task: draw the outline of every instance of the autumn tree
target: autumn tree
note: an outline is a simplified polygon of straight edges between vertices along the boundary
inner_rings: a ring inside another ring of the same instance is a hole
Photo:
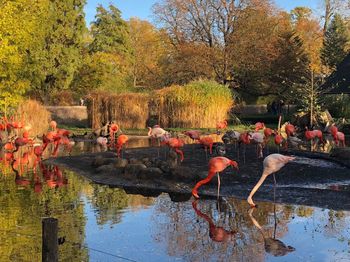
[[[168,33],[174,46],[178,47],[184,44],[186,45],[191,44],[207,47],[206,54],[208,61],[211,65],[218,81],[225,83],[230,79],[229,61],[228,52],[228,46],[230,42],[230,37],[235,28],[234,24],[244,6],[251,1],[245,0],[236,1],[232,0],[225,1],[211,0],[199,1],[201,0],[164,0],[154,6],[154,11],[159,23]]]
[[[349,41],[349,36],[348,31],[346,25],[344,21],[340,15],[336,14],[330,24],[325,33],[323,45],[321,52],[321,57],[323,64],[334,70],[337,65],[344,59],[347,54],[346,48]]]
[[[129,29],[130,47],[132,51],[132,67],[133,87],[141,87],[152,88],[161,86],[163,84],[158,80],[161,78],[160,65],[161,61],[166,54],[169,44],[168,38],[160,31],[147,21],[144,21],[137,18],[131,18],[128,23]]]
[[[321,80],[322,72],[322,65],[320,57],[320,53],[322,46],[323,36],[323,32],[318,21],[312,17],[312,13],[310,9],[305,7],[297,7],[291,11],[294,29],[296,33],[301,39],[309,60],[309,76],[308,81],[304,87],[296,90],[302,99],[298,100],[303,110],[310,113],[310,125],[313,126],[314,115],[320,110],[320,99],[321,93],[318,88],[318,84],[317,82]]]

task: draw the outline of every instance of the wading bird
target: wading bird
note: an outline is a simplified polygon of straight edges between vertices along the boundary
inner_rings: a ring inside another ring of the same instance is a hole
[[[121,152],[123,145],[127,143],[129,139],[126,135],[122,134],[123,135],[119,135],[117,139],[116,148],[117,152],[117,156],[120,157],[121,153]]]
[[[252,198],[255,193],[263,183],[268,176],[277,172],[286,164],[291,161],[295,159],[295,157],[280,155],[282,154],[271,154],[265,158],[263,162],[263,173],[260,179],[254,187],[250,193],[247,199],[247,200],[251,207],[255,207],[256,206],[253,201]]]
[[[215,174],[217,174],[218,182],[218,187],[217,196],[219,199],[220,183],[220,179],[219,172],[223,171],[226,167],[231,166],[234,168],[238,169],[238,165],[236,161],[231,160],[225,157],[215,157],[209,160],[209,167],[208,176],[204,179],[198,182],[192,190],[192,195],[197,198],[199,198],[198,193],[198,188],[204,184],[208,183],[213,178]]]

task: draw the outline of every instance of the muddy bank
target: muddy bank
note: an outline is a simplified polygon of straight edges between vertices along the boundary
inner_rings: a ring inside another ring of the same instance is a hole
[[[191,198],[191,189],[196,183],[207,175],[207,161],[204,149],[199,145],[193,145],[185,145],[184,150],[185,160],[180,164],[173,153],[168,153],[165,147],[160,148],[158,158],[158,148],[141,148],[127,149],[123,155],[124,160],[118,159],[113,152],[85,154],[79,156],[52,158],[44,161],[51,164],[62,166],[86,177],[96,183],[124,188],[127,193],[141,194],[147,196],[156,196],[166,191],[174,201],[183,201]],[[350,172],[348,159],[332,158],[327,154],[300,152],[280,152],[297,156],[296,161],[288,164],[276,174],[277,185],[275,197],[273,191],[273,176],[268,177],[264,184],[254,196],[254,200],[274,201],[281,203],[299,204],[345,210],[350,210]],[[229,167],[221,174],[221,196],[231,196],[245,199],[262,174],[262,159],[257,159],[254,146],[247,147],[245,157],[242,149],[240,152],[231,144],[227,149],[227,157],[236,160],[239,164],[239,172]],[[209,184],[202,186],[199,190],[200,198],[216,197],[217,181],[215,177]]]

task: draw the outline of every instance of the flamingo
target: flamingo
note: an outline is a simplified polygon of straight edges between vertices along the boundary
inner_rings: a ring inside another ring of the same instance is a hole
[[[206,158],[208,158],[207,153],[207,149],[209,146],[209,153],[212,154],[212,150],[213,144],[214,142],[212,137],[206,136],[208,137],[201,137],[199,140],[200,144],[202,144],[204,146],[206,155]]]
[[[56,131],[57,127],[57,122],[53,120],[49,123],[49,125],[52,131]]]
[[[177,138],[171,138],[163,142],[166,144],[171,148],[178,154],[180,155],[180,161],[182,162],[184,160],[184,156],[183,151],[179,148],[182,148],[184,146],[184,142],[181,139]]]
[[[238,232],[234,231],[231,231],[225,230],[223,227],[217,226],[216,227],[212,220],[209,216],[203,213],[197,208],[197,204],[198,200],[196,200],[192,202],[192,206],[194,210],[197,215],[203,218],[208,222],[209,226],[209,235],[212,240],[218,242],[225,242],[228,240],[232,240],[232,237]]]
[[[257,156],[258,158],[262,158],[263,156],[263,149],[265,141],[264,136],[264,135],[258,132],[252,132],[254,133],[249,133],[250,139],[252,141],[257,145]]]
[[[222,141],[226,144],[228,144],[233,142],[235,144],[235,148],[236,146],[237,140],[238,142],[241,134],[239,132],[232,130],[228,130],[222,137]]]
[[[221,129],[223,129],[227,128],[228,123],[227,120],[223,120],[225,121],[218,122],[216,125],[217,132],[218,131]]]
[[[116,145],[117,155],[119,158],[120,156],[120,155],[123,145],[127,143],[129,139],[127,135],[122,134],[118,136]]]
[[[248,132],[245,132],[241,134],[238,142],[239,143],[239,149],[240,147],[241,143],[245,144],[244,145],[244,150],[243,154],[244,164],[245,162],[245,157],[246,149],[246,145],[250,144],[251,140],[250,141],[250,136]],[[238,156],[239,154],[239,150],[238,148]]]
[[[225,157],[215,157],[209,160],[209,167],[208,176],[204,179],[200,181],[196,184],[192,190],[192,194],[195,198],[199,198],[198,193],[198,188],[204,184],[208,183],[213,178],[215,174],[217,174],[218,182],[218,187],[217,196],[219,199],[220,183],[220,179],[219,172],[223,171],[226,167],[231,166],[234,168],[238,169],[238,163]]]
[[[114,123],[113,122],[110,126],[109,130],[111,143],[113,146],[115,139],[115,135],[117,131],[118,133],[119,127],[117,124]]]
[[[262,122],[259,122],[255,123],[255,132],[259,131],[260,130],[265,128],[265,124]]]
[[[279,154],[271,154],[265,158],[263,162],[263,173],[260,179],[254,187],[250,193],[247,199],[247,200],[251,207],[255,207],[256,206],[253,201],[252,198],[255,193],[263,183],[268,176],[277,172],[284,166],[289,162],[294,160],[295,158],[296,157],[287,156]]]
[[[102,146],[106,146],[108,142],[108,139],[105,137],[98,137],[96,140],[97,144],[101,145]]]
[[[151,128],[152,127],[148,127],[149,131],[148,132],[148,136],[151,137],[152,141],[154,140],[152,139],[157,139],[159,147],[160,143],[159,139],[162,138],[166,137],[170,137],[170,133],[160,127],[159,125],[156,125]]]
[[[333,136],[334,139],[337,145],[339,145],[339,141],[341,142],[343,147],[345,147],[345,137],[344,133],[337,131],[339,132],[336,132]]]
[[[197,130],[191,130],[187,131],[184,131],[183,134],[191,138],[193,143],[195,140],[199,140],[200,138],[201,132]]]
[[[291,124],[288,122],[287,123],[285,127],[285,131],[287,135],[287,137],[292,136],[294,136],[296,131],[295,130],[295,126]]]

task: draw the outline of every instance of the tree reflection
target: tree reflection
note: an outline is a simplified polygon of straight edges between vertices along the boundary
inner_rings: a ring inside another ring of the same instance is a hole
[[[41,162],[39,170],[33,173],[29,167],[27,172],[22,173],[21,165],[21,161],[8,160],[4,159],[3,163],[0,166],[1,169],[0,180],[1,185],[0,190],[0,239],[1,243],[0,256],[0,261],[41,261],[41,224],[42,218],[48,216],[57,218],[59,222],[59,236],[65,236],[66,242],[59,246],[59,253],[60,261],[88,261],[88,252],[83,246],[85,225],[84,208],[83,204],[80,200],[80,193],[84,187],[89,187],[88,183],[70,172],[64,171],[55,166],[44,166]]]

